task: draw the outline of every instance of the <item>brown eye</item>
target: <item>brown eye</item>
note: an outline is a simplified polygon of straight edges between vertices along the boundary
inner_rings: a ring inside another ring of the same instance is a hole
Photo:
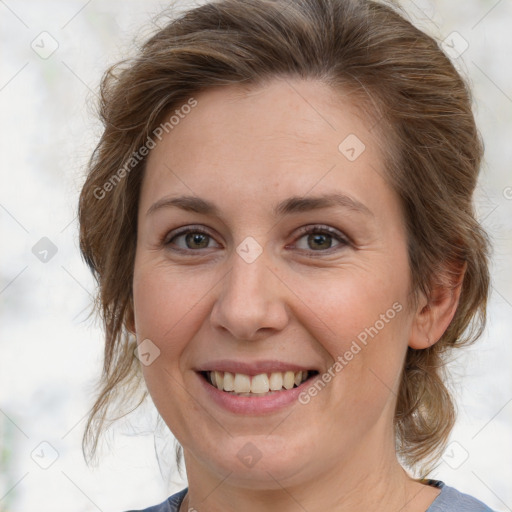
[[[189,228],[177,233],[172,236],[168,237],[164,243],[168,248],[180,251],[191,251],[211,248],[219,246],[210,234],[198,228]],[[213,241],[215,245],[210,245]]]
[[[295,244],[296,248],[306,251],[319,253],[328,251],[332,249],[340,248],[349,245],[349,241],[338,231],[326,226],[310,226],[302,229],[302,236],[300,236]]]
[[[321,249],[329,249],[331,246],[333,241],[331,235],[327,234],[311,234],[307,236],[307,243],[309,247],[314,250]]]
[[[193,249],[199,249],[207,247],[209,242],[210,237],[202,233],[189,233],[185,235],[185,242],[188,248]]]

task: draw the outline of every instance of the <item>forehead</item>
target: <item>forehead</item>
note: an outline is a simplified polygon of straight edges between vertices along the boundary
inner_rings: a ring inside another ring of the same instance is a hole
[[[284,79],[253,87],[234,85],[218,87],[194,95],[195,105],[193,109],[185,109],[176,123],[149,154],[143,186],[142,202],[159,198],[163,192],[175,192],[200,195],[236,188],[242,199],[252,202],[278,197],[286,195],[304,195],[314,188],[316,192],[325,192],[342,184],[357,194],[384,174],[382,143],[371,131],[372,121],[362,114],[351,95],[335,91],[322,82]]]

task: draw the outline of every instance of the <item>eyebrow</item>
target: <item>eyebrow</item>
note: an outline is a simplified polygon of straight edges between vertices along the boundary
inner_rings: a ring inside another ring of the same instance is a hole
[[[337,193],[325,194],[326,195],[304,197],[298,196],[293,196],[286,199],[275,205],[272,210],[275,217],[327,208],[339,207],[369,216],[374,216],[373,212],[365,205],[354,198],[344,194]],[[195,196],[187,195],[186,196],[164,197],[153,204],[147,211],[146,216],[154,214],[155,212],[164,208],[176,207],[184,210],[206,215],[210,215],[221,217],[221,213],[218,207],[213,203],[207,200]]]

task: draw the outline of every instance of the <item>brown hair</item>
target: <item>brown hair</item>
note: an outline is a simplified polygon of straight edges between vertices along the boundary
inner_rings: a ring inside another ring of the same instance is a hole
[[[474,341],[484,328],[489,281],[487,237],[475,218],[472,202],[483,150],[472,113],[470,93],[462,78],[434,39],[412,25],[394,6],[369,0],[222,0],[201,5],[174,18],[143,45],[138,56],[109,68],[102,81],[100,113],[105,129],[92,157],[79,202],[80,248],[99,285],[96,306],[102,317],[106,333],[104,362],[98,397],[91,410],[83,440],[84,453],[95,454],[99,437],[109,420],[109,410],[115,402],[140,404],[147,394],[143,387],[139,364],[134,355],[136,341],[126,328],[126,321],[133,317],[132,286],[136,238],[138,200],[146,158],[139,155],[164,116],[202,90],[226,84],[261,84],[278,76],[319,80],[341,91],[357,94],[365,111],[379,117],[378,130],[392,142],[386,164],[388,181],[399,195],[407,227],[410,270],[415,302],[420,291],[429,294],[436,281],[454,284],[462,266],[466,265],[460,300],[455,316],[441,339],[425,350],[408,349],[395,414],[397,452],[410,468],[438,460],[455,420],[454,406],[442,375],[445,357],[449,350]]]

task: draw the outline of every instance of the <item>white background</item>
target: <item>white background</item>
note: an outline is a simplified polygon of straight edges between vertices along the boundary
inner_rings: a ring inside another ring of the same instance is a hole
[[[98,468],[87,468],[82,458],[80,445],[86,412],[92,403],[94,385],[101,369],[102,335],[97,323],[87,318],[95,285],[78,252],[76,211],[78,194],[83,180],[85,164],[101,132],[93,111],[100,77],[108,65],[133,53],[133,40],[141,41],[152,32],[151,19],[168,4],[155,1],[58,1],[0,0],[0,99],[1,147],[0,216],[1,222],[0,269],[0,511],[118,511],[154,505],[185,485],[176,472],[172,445],[159,438],[156,444],[165,462],[161,474],[156,457],[152,431],[155,415],[151,404],[109,436]],[[481,340],[462,354],[452,366],[455,393],[459,402],[459,419],[446,455],[433,476],[475,496],[499,511],[512,511],[512,269],[512,176],[510,164],[512,155],[512,2],[508,0],[405,0],[403,4],[416,23],[440,39],[448,37],[460,51],[467,41],[468,47],[455,62],[473,85],[477,119],[486,144],[486,158],[477,199],[479,216],[494,241],[493,286],[487,330]],[[42,237],[48,237],[59,251],[45,264],[35,257],[31,249]],[[55,53],[43,60],[31,47],[33,40],[43,52],[41,37],[46,49],[58,43]],[[56,460],[47,470],[39,466],[51,463],[54,449]],[[39,36],[46,30],[51,36]]]

